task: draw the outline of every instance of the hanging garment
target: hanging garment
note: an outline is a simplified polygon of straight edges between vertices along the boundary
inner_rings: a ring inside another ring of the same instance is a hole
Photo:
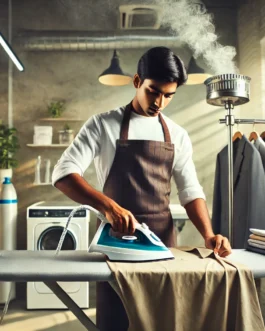
[[[123,120],[121,127],[120,138],[117,142],[116,154],[108,177],[105,183],[103,191],[106,195],[112,199],[124,208],[132,212],[138,222],[147,224],[152,231],[163,241],[166,246],[172,247],[176,247],[176,234],[172,218],[169,207],[170,185],[170,181],[172,174],[172,165],[174,157],[174,149],[167,126],[161,114],[159,114],[159,119],[161,123],[164,134],[165,142],[142,140],[128,140],[128,136],[130,117],[132,110],[130,103],[125,110]],[[129,325],[127,316],[122,303],[117,294],[107,282],[97,283],[97,325],[101,331],[126,331]]]
[[[242,139],[233,142],[234,154],[233,172],[234,176],[234,201],[233,224],[233,248],[247,248],[247,240],[250,234],[249,228],[265,228],[265,210],[264,206],[265,186],[265,182],[264,169],[262,164],[260,155],[256,148],[249,142],[247,138],[243,135]],[[215,176],[214,191],[212,219],[213,229],[215,233],[220,233],[227,237],[229,232],[228,209],[228,147],[226,146],[217,156]]]
[[[260,154],[264,170],[265,170],[265,143],[261,137],[257,137],[259,138],[256,140],[255,139],[254,146],[256,147]]]
[[[111,283],[123,301],[129,320],[129,331],[204,331],[208,330],[229,331],[264,331],[264,325],[252,272],[246,267],[215,256],[212,250],[201,248],[197,249],[180,247],[180,249],[171,249],[176,259],[160,261],[141,263],[107,262],[115,277],[115,281]]]

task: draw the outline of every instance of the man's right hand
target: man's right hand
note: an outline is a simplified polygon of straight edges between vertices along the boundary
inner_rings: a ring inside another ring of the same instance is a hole
[[[108,220],[111,224],[114,231],[119,232],[126,234],[133,234],[135,230],[137,222],[132,213],[118,205],[116,202],[105,195],[103,193],[96,190],[90,185],[86,181],[85,179],[78,174],[74,173],[64,177],[56,182],[55,186],[71,199],[77,202],[82,204],[86,204],[90,205],[105,215]]]
[[[138,223],[137,221],[131,212],[123,208],[114,201],[112,199],[112,201],[109,208],[105,211],[105,215],[108,220],[111,224],[114,231],[122,233],[131,235],[135,232],[136,224]]]

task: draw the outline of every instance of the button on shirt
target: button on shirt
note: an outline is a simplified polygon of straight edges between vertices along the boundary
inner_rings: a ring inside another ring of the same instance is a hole
[[[81,177],[94,159],[98,181],[102,190],[113,162],[116,150],[116,140],[119,139],[121,124],[123,117],[125,106],[111,111],[92,116],[83,126],[70,146],[64,152],[55,167],[52,176],[52,183],[53,185],[60,179],[72,173],[78,173]],[[198,181],[196,172],[192,157],[192,147],[190,139],[186,131],[166,116],[162,115],[168,127],[175,152],[172,170],[172,174],[178,189],[179,199],[182,206],[198,198],[205,199],[205,195]],[[129,134],[128,139],[164,141],[164,135],[160,121],[158,116],[154,117],[146,117],[138,114],[132,111],[129,126]]]

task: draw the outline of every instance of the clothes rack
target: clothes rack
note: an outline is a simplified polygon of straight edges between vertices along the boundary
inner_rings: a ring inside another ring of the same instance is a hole
[[[234,198],[233,175],[233,143],[232,139],[233,133],[233,124],[265,124],[265,120],[261,119],[235,119],[232,113],[234,106],[232,102],[227,101],[225,104],[225,109],[227,110],[227,114],[224,119],[220,119],[219,122],[221,124],[226,124],[227,128],[228,138],[228,210],[228,224],[229,222],[228,237],[232,248],[233,246],[233,241],[234,235],[233,230],[233,207]]]

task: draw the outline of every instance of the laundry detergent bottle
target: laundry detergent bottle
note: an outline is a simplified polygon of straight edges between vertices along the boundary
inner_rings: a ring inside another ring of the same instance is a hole
[[[16,248],[17,210],[17,194],[10,177],[5,177],[4,181],[1,185],[0,200],[0,250],[15,250]],[[11,293],[10,299],[15,298],[15,283],[7,282],[0,282],[0,303],[4,303],[7,299],[11,289]]]

